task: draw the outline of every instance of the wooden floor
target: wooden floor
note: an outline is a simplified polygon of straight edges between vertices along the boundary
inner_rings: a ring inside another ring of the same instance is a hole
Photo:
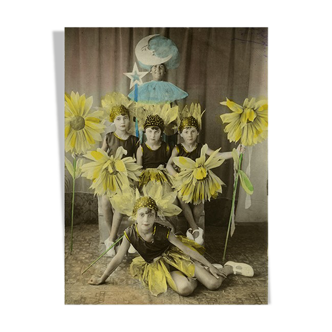
[[[127,257],[113,274],[108,278],[107,283],[99,286],[92,286],[87,283],[93,273],[100,276],[111,258],[103,257],[82,276],[82,271],[94,261],[104,249],[104,245],[99,244],[99,237],[98,224],[83,224],[74,226],[74,243],[73,252],[69,253],[70,228],[66,226],[65,251],[65,304],[72,304],[268,304],[268,290],[267,223],[239,223],[236,227],[233,237],[229,239],[226,257],[226,261],[230,260],[247,263],[253,266],[256,274],[252,279],[236,275],[229,276],[223,283],[218,291],[210,291],[200,284],[190,297],[182,297],[169,288],[167,292],[156,297],[151,295],[140,283],[129,274],[129,267],[132,257]],[[226,228],[218,226],[209,226],[207,221],[205,240],[205,246],[207,250],[206,258],[213,263],[223,263],[222,258],[226,233]]]

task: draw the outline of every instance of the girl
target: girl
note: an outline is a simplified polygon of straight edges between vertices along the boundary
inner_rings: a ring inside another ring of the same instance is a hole
[[[110,109],[109,119],[111,123],[114,123],[115,131],[110,133],[107,133],[103,142],[102,149],[107,152],[109,156],[114,155],[118,147],[122,146],[128,153],[122,157],[135,157],[136,151],[139,144],[139,140],[136,136],[130,135],[129,131],[131,120],[130,111],[129,109],[131,104],[125,96],[115,93],[110,95],[106,95],[102,102],[103,106]],[[113,214],[110,198],[106,195],[102,195],[102,208],[105,220],[106,223],[110,231],[110,235],[104,242],[107,249],[113,244],[117,237],[117,233],[123,217],[123,215],[115,210]],[[115,249],[113,248],[108,251],[106,255],[113,257],[115,254]]]
[[[143,166],[143,171],[140,180],[139,186],[140,190],[151,181],[156,182],[162,185],[164,194],[166,194],[172,191],[172,186],[169,175],[166,169],[166,165],[170,157],[171,153],[169,145],[163,141],[162,142],[161,136],[166,126],[168,125],[178,117],[178,106],[172,107],[168,103],[162,106],[156,105],[144,105],[144,107],[138,107],[136,114],[139,128],[145,130],[146,141],[137,150],[137,164]]]
[[[108,265],[105,271],[101,277],[93,277],[89,280],[89,284],[95,285],[99,285],[105,282],[108,277],[112,274],[122,261],[131,243],[141,256],[134,259],[131,264],[130,269],[131,274],[142,282],[150,291],[155,296],[166,291],[168,285],[179,294],[185,296],[191,295],[197,286],[197,280],[210,290],[215,290],[219,288],[225,278],[231,274],[240,274],[246,276],[253,276],[254,272],[251,266],[241,263],[227,262],[224,267],[217,268],[200,254],[205,249],[193,241],[181,236],[177,237],[168,227],[156,223],[156,215],[160,209],[155,200],[148,196],[143,196],[136,200],[132,213],[136,220],[136,223],[127,228],[124,232],[125,237],[116,255]]]
[[[170,158],[167,164],[167,169],[169,173],[176,178],[181,169],[174,164],[175,158],[180,157],[185,157],[194,161],[201,156],[202,144],[196,142],[198,137],[201,124],[200,121],[201,117],[200,104],[192,104],[189,111],[186,107],[184,112],[188,116],[184,116],[180,122],[179,129],[180,136],[182,137],[184,142],[176,145],[173,150]],[[200,216],[204,208],[204,199],[200,199],[204,194],[205,187],[201,187],[204,189],[196,188],[203,183],[198,181],[194,184],[188,183],[184,184],[187,186],[186,191],[190,192],[190,197],[196,196],[196,199],[185,200],[181,193],[184,190],[183,183],[179,183],[176,187],[179,192],[178,198],[185,217],[188,222],[190,227],[186,234],[188,238],[195,240],[199,244],[203,245],[204,241],[203,236],[203,230],[197,226]],[[219,158],[217,162],[222,163],[221,159],[229,159],[233,157],[231,152],[218,153],[210,149],[206,145],[204,149],[205,153],[210,156],[213,154],[213,158]],[[217,177],[214,174],[209,189],[213,186],[222,188],[221,187],[224,183]],[[206,193],[209,197],[214,196],[222,189],[210,193]],[[193,196],[194,190],[198,190],[197,194]],[[239,151],[243,148],[239,144],[238,151]]]
[[[139,186],[142,187],[151,181],[159,182],[163,186],[166,191],[171,191],[171,184],[165,168],[171,153],[169,145],[160,139],[164,128],[164,120],[158,115],[148,115],[144,124],[144,129],[146,137],[146,142],[141,145],[137,150],[137,164],[143,166],[143,171],[140,180]]]

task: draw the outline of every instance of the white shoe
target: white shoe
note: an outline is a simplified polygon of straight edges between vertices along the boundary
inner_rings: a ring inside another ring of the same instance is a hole
[[[199,226],[198,229],[193,230],[193,233],[198,232],[199,232],[199,233],[198,237],[194,238],[194,240],[197,244],[202,245],[204,244],[203,234],[204,234],[203,228],[202,230]]]
[[[231,261],[229,261],[225,263],[225,266],[232,266],[233,268],[233,274],[237,274],[245,276],[250,277],[254,276],[254,272],[253,268],[249,265],[244,263],[238,263]]]
[[[194,238],[192,234],[192,228],[189,228],[186,233],[186,237],[191,240],[194,240]]]
[[[112,242],[108,237],[104,242],[104,243],[106,247],[105,251],[106,250],[114,244],[113,240]],[[114,257],[116,253],[115,251],[115,247],[114,247],[107,251],[108,252],[104,255],[111,257]]]

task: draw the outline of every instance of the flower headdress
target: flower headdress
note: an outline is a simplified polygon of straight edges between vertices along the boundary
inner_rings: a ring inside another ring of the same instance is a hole
[[[200,131],[202,127],[202,123],[201,119],[205,111],[201,112],[201,105],[198,103],[192,103],[189,108],[187,105],[179,112],[179,116],[177,120],[179,131],[181,133],[185,127],[194,127],[199,131]]]
[[[155,126],[160,128],[163,133],[165,125],[164,122],[164,120],[157,114],[153,115],[148,115],[144,123],[144,130],[148,127],[153,127]]]
[[[160,218],[163,219],[168,216],[173,216],[177,215],[181,213],[181,209],[177,205],[173,204],[176,198],[176,192],[172,192],[167,195],[162,195],[162,187],[155,183],[149,182],[143,189],[143,197],[136,188],[136,192],[131,188],[127,188],[125,192],[121,195],[113,195],[110,199],[112,206],[118,211],[123,214],[128,215],[131,219],[135,220],[137,211],[139,208],[146,207],[153,209]]]
[[[158,207],[155,201],[149,196],[141,196],[143,197],[139,197],[136,201],[133,208],[132,215],[135,216],[140,208],[147,207],[150,209],[155,211],[157,215],[158,211]]]
[[[166,128],[165,132],[166,136],[169,132],[170,127],[172,127],[172,122],[176,120],[178,116],[178,106],[172,107],[168,102],[162,105],[158,104],[158,105],[147,104],[137,103],[136,118],[137,118],[138,126],[140,130],[145,130],[149,126],[158,126],[162,131]]]
[[[125,116],[126,114],[129,118],[130,114],[129,110],[125,107],[126,106],[121,105],[119,106],[113,106],[109,116],[110,122],[114,122],[114,120],[117,116],[121,115]]]
[[[133,124],[133,118],[135,115],[135,103],[129,99],[129,98],[122,94],[117,92],[107,93],[102,99],[101,102],[105,117],[109,122],[113,123],[115,118],[119,115],[128,115],[130,119],[130,123]],[[133,132],[134,126],[130,126],[129,131]]]

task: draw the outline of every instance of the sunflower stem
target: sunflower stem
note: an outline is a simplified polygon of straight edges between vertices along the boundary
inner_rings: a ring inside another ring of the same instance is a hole
[[[74,205],[75,191],[75,187],[76,169],[76,155],[73,160],[73,185],[72,198],[72,202],[71,219],[71,238],[70,247],[70,251],[72,254],[73,244],[73,227],[74,209]]]
[[[233,188],[233,192],[231,209],[228,226],[226,237],[224,250],[223,257],[223,263],[225,260],[226,253],[228,241],[230,228],[232,219],[234,213],[235,201],[236,194],[238,182],[238,176],[239,178],[238,171],[236,171],[236,174]],[[241,153],[239,159],[239,169],[241,169],[241,164],[243,156],[243,153]]]

